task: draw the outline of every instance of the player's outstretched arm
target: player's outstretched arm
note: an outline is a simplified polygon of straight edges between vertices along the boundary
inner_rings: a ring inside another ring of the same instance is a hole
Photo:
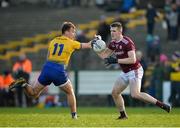
[[[95,38],[87,43],[81,43],[81,48],[84,49],[88,48],[92,48],[93,44],[93,41],[100,40],[102,39],[100,35],[95,35]]]
[[[108,58],[111,54],[112,56],[113,51],[108,48],[107,48],[101,52],[97,53],[98,56],[103,59]]]
[[[96,53],[99,57],[103,59],[108,57],[109,56],[113,53],[113,51],[106,47],[106,43],[103,41],[101,36],[99,35],[95,35],[95,37],[91,42],[91,46],[92,48]]]
[[[81,48],[84,49],[88,49],[92,48],[91,45],[91,41],[87,42],[89,43],[81,43]]]

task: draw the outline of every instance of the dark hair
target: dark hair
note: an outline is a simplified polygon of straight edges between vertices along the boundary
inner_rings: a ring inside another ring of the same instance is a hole
[[[122,24],[119,22],[115,22],[111,24],[110,27],[116,27],[120,30],[122,31]]]
[[[76,29],[75,28],[75,25],[73,23],[69,22],[64,22],[62,25],[61,30],[63,35],[66,31],[67,31],[71,29],[72,28]]]

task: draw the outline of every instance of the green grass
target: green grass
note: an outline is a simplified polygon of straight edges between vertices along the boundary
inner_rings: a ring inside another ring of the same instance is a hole
[[[6,126],[13,127],[119,127],[123,126],[128,127],[135,127],[133,126],[140,127],[180,127],[180,108],[173,108],[171,113],[169,114],[158,108],[127,108],[127,111],[129,118],[128,120],[115,120],[118,116],[118,112],[117,112],[116,108],[100,108],[95,107],[89,108],[83,108],[79,107],[78,109],[78,113],[79,117],[78,120],[72,120],[68,108],[63,108],[59,107],[61,108],[50,108],[46,109],[30,108],[0,108],[0,127],[8,127]]]

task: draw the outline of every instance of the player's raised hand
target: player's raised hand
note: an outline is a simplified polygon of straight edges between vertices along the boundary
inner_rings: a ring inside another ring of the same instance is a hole
[[[93,39],[92,41],[91,39],[91,47],[93,48],[95,44],[97,39]]]
[[[99,35],[95,35],[95,39],[100,40],[102,40],[102,37]]]
[[[91,42],[91,47],[93,48],[94,45],[97,40],[101,40],[103,38],[99,35],[95,35],[94,37],[95,37]]]

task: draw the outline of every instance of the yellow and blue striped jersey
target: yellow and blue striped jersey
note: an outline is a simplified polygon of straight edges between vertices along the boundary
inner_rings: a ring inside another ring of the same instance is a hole
[[[81,45],[80,42],[72,40],[70,38],[63,36],[59,36],[61,37],[57,37],[50,42],[48,49],[48,55],[47,60],[49,61],[56,62],[62,64],[68,65],[70,57],[74,50],[79,49],[80,49]]]

